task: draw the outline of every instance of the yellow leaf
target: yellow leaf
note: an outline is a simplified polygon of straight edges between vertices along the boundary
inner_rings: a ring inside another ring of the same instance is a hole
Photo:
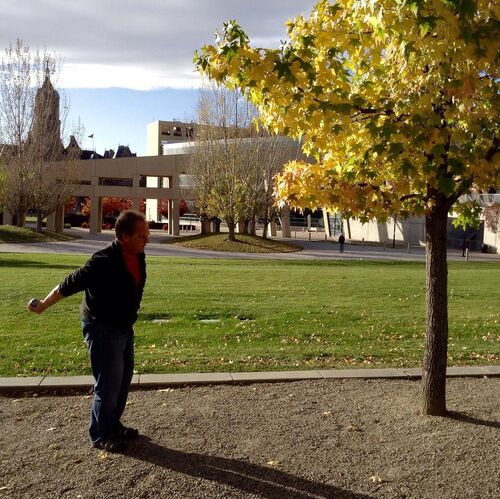
[[[280,466],[281,464],[282,463],[278,460],[271,460],[266,463],[266,464],[271,467],[273,467],[275,468]]]

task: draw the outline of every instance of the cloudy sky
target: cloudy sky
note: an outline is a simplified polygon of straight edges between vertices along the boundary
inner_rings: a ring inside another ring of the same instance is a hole
[[[299,14],[309,14],[315,0],[24,0],[0,0],[0,48],[6,47],[18,38],[31,47],[41,47],[61,56],[63,65],[58,84],[68,96],[70,110],[69,123],[81,118],[87,135],[94,134],[94,140],[86,138],[82,146],[102,152],[106,148],[116,149],[118,144],[127,144],[141,156],[146,153],[146,124],[157,119],[189,119],[193,117],[200,79],[192,65],[193,51],[208,43],[213,43],[215,30],[227,19],[236,19],[256,46],[276,47],[286,34],[284,23]]]

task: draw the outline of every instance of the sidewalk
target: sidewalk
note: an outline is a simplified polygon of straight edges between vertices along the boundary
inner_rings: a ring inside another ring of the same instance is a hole
[[[385,369],[340,369],[297,371],[246,372],[230,373],[188,373],[166,374],[135,374],[132,381],[132,389],[154,389],[186,386],[256,383],[283,382],[306,380],[339,379],[421,379],[421,368],[387,368]],[[0,393],[41,391],[90,390],[94,383],[93,376],[66,376],[60,377],[41,376],[37,377],[8,377],[0,378]],[[447,367],[447,377],[500,377],[500,366],[474,366],[472,367]]]
[[[188,248],[170,244],[164,244],[160,242],[168,237],[163,230],[151,230],[150,242],[146,248],[146,256],[164,256],[190,258],[242,259],[257,260],[261,259],[290,260],[350,260],[405,261],[425,261],[425,249],[421,247],[412,247],[409,254],[407,249],[399,247],[393,249],[392,247],[355,244],[346,244],[345,253],[339,253],[338,246],[335,242],[318,239],[309,241],[302,239],[276,239],[293,243],[302,247],[301,251],[289,253],[253,253],[221,252]],[[98,234],[90,234],[85,230],[76,228],[66,231],[82,238],[76,240],[46,243],[36,243],[0,244],[0,253],[29,253],[91,255],[113,240],[115,232],[108,230]],[[474,262],[483,261],[496,262],[500,261],[500,255],[471,252],[468,260]],[[448,249],[448,261],[461,261],[467,263],[460,250]]]

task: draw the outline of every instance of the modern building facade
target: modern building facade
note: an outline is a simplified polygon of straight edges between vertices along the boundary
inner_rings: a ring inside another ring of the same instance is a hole
[[[196,125],[193,123],[186,123],[178,121],[155,121],[147,125],[147,156],[158,156],[163,155],[163,145],[186,142],[194,140],[196,131]]]

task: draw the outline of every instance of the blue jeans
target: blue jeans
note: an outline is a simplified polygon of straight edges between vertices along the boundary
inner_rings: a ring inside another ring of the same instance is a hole
[[[124,411],[133,374],[134,356],[134,335],[132,327],[123,329],[113,328],[94,322],[82,321],[83,335],[88,349],[92,372],[95,379],[95,387],[89,431],[91,442],[104,441],[114,437],[122,427],[120,419]]]

